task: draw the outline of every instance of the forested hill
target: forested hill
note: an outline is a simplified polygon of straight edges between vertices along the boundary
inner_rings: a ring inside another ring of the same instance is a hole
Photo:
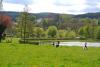
[[[54,13],[30,13],[30,15],[36,16],[37,19],[42,18],[55,18],[60,14]],[[2,13],[5,15],[12,17],[12,18],[15,22],[16,18],[20,15],[20,12],[15,12],[7,11],[3,11]],[[1,12],[0,12],[0,13],[1,13]]]
[[[96,12],[98,13],[89,13],[77,15],[73,16],[76,18],[87,18],[85,17],[92,18],[99,18],[100,16],[100,12]]]
[[[61,15],[57,13],[29,13],[32,15],[36,16],[37,20],[39,18],[53,18],[57,19],[58,15]],[[77,15],[72,15],[66,14],[70,16],[71,16],[75,18],[88,18],[86,17],[91,18],[96,18],[100,17],[100,12],[96,13],[89,13]],[[3,11],[3,14],[7,15],[11,17],[12,17],[12,18],[15,22],[16,18],[17,17],[20,15],[20,12],[15,12],[7,11]]]
[[[15,12],[5,11],[7,12],[4,11],[2,12],[0,12],[1,13],[8,16],[12,17],[12,20],[15,21],[16,20],[16,16],[17,17],[21,14],[19,12]]]

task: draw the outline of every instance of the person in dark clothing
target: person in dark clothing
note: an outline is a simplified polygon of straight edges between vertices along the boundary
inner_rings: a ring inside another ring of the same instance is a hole
[[[60,41],[58,41],[56,45],[56,47],[59,47]]]
[[[3,36],[2,39],[4,40],[6,36],[5,32],[2,36]]]
[[[3,32],[5,31],[6,27],[5,26],[0,24],[0,43],[3,37]]]
[[[0,34],[0,41],[1,43],[2,35],[2,34]]]
[[[53,45],[54,47],[55,43],[54,41],[52,45]]]
[[[87,49],[87,42],[85,42],[84,47],[84,49]]]

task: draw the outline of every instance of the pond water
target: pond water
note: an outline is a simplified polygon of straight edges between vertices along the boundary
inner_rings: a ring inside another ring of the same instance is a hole
[[[60,44],[58,45],[63,46],[84,46],[85,42],[60,42]],[[87,46],[100,47],[100,42],[87,42]]]

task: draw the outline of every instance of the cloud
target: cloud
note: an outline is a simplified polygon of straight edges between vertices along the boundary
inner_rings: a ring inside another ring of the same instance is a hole
[[[66,13],[70,14],[68,13],[73,14],[81,13],[83,12],[78,12],[83,9],[84,9],[84,6],[78,6],[82,4],[77,4],[79,5],[76,4],[72,5],[73,3],[69,6],[65,6],[59,5],[59,6],[55,4],[55,0],[34,0],[33,4],[28,5],[29,9],[29,12],[35,13],[42,12],[48,12],[61,13]],[[4,10],[9,11],[23,11],[24,5],[22,4],[10,2],[4,2]],[[75,12],[72,11],[73,9],[74,11]],[[77,10],[77,8],[78,8],[78,9]]]
[[[62,0],[64,1],[60,0],[55,0],[56,5],[57,4],[61,4],[62,6],[65,5],[69,4],[72,5],[84,5],[86,2],[86,0]]]
[[[62,6],[62,5],[59,5],[59,6],[53,3],[51,1],[50,2],[44,0],[45,2],[42,1],[42,2],[39,2],[37,4],[30,5],[30,8],[31,8],[31,12],[35,12],[36,13],[36,12],[54,12],[54,13],[68,13],[69,14],[70,13],[70,14],[77,14],[77,13],[81,13],[81,12],[79,12],[80,11],[83,10],[85,8],[85,6],[79,6],[79,5]],[[71,12],[73,10],[77,12]],[[77,8],[78,8],[78,9]],[[78,11],[78,12],[77,11]],[[83,13],[83,12],[82,13]]]
[[[100,9],[99,5],[100,7],[100,1],[98,0],[4,0],[4,10],[9,11],[23,11],[24,6],[27,2],[29,8],[29,12],[35,13],[42,12],[49,12],[60,13],[75,14],[81,14],[89,12],[96,12],[100,11],[99,9]]]
[[[32,4],[33,2],[33,0],[5,0],[3,1],[7,3],[20,4]]]
[[[60,0],[56,0],[55,3],[55,5],[65,7],[64,9],[67,9],[68,13],[77,14],[79,14],[86,13],[82,11],[87,7],[86,2],[86,0],[62,0],[64,1]]]
[[[17,12],[23,11],[24,5],[20,4],[7,3],[3,3],[3,10],[6,11],[19,11]]]
[[[86,0],[86,4],[93,7],[99,3],[100,1],[100,0]]]
[[[100,12],[100,4],[99,6],[100,0],[87,0],[86,2],[87,6],[83,11],[87,13],[88,11],[88,13],[91,12]]]
[[[87,13],[88,11],[88,13],[95,12],[100,12],[100,8],[96,7],[89,7],[83,10],[83,11]]]

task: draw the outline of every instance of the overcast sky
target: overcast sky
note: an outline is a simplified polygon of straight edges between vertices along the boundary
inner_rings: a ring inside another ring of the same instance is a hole
[[[29,8],[29,12],[35,13],[44,12],[48,12],[59,13],[74,14],[80,14],[92,12],[99,12],[100,10],[100,0],[4,0],[3,3],[3,10],[8,11],[23,11],[23,9],[25,5],[26,4],[27,4]]]

